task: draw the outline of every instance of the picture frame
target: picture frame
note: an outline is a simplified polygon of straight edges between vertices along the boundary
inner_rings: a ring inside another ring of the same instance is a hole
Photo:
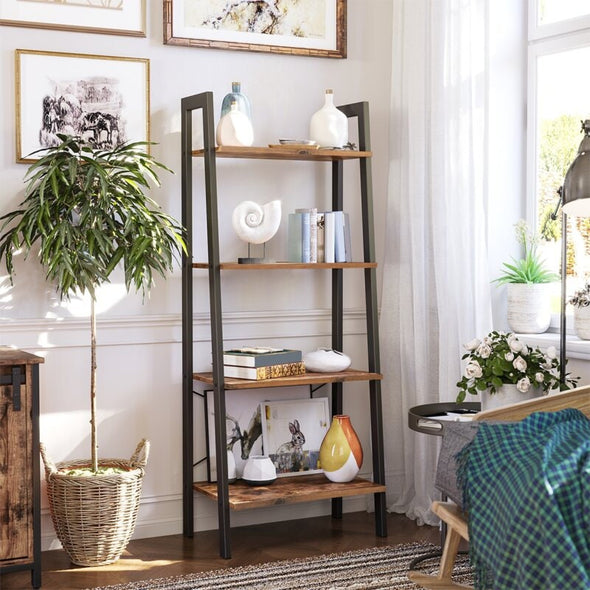
[[[263,454],[263,447],[261,409],[261,402],[268,401],[292,400],[305,401],[309,399],[307,391],[302,391],[299,395],[293,392],[293,388],[273,388],[272,392],[256,390],[225,390],[226,414],[226,432],[227,446],[233,451],[236,467],[237,477],[241,477],[246,460],[251,455],[258,455]],[[217,481],[216,463],[215,420],[213,390],[206,390],[205,395],[205,423],[208,461],[207,478],[209,482]]]
[[[149,114],[150,93],[149,88],[149,59],[51,52],[17,49],[15,53],[16,89],[16,162],[31,162],[39,158],[33,152],[59,143],[56,133],[82,136],[99,147],[112,147],[127,141],[150,141]]]
[[[224,0],[200,0],[196,3],[189,0],[164,0],[164,44],[195,47],[252,51],[319,57],[346,58],[347,44],[347,0],[277,0],[274,12],[271,3],[261,10],[252,3],[228,3]]]
[[[262,424],[262,437],[264,454],[270,457],[276,468],[278,477],[301,475],[323,472],[319,465],[319,452],[321,444],[329,428],[331,419],[328,400],[324,397],[296,400],[289,400],[267,401],[260,404]]]
[[[58,2],[51,0],[1,0],[0,5],[0,25],[49,29],[142,37],[146,37],[146,0],[62,0]]]

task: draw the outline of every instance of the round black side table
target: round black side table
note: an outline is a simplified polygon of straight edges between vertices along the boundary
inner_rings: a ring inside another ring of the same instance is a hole
[[[460,404],[455,402],[442,402],[413,406],[408,412],[408,425],[410,429],[428,435],[443,436],[445,424],[455,421],[460,421],[466,417],[475,415],[481,410],[481,406],[480,402],[464,402]],[[410,570],[414,569],[417,564],[429,559],[441,557],[446,538],[447,530],[447,525],[443,521],[441,524],[441,549],[415,558],[409,565]],[[441,501],[447,501],[446,497],[443,493]]]
[[[408,424],[409,428],[415,431],[430,435],[443,436],[444,424],[450,421],[459,421],[461,417],[473,415],[479,412],[482,405],[478,402],[466,402],[459,404],[455,402],[441,402],[415,406],[411,408],[408,413]]]

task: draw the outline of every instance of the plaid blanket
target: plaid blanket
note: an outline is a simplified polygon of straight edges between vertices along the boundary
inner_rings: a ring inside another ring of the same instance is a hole
[[[476,438],[458,456],[459,469],[458,478],[464,494],[464,506],[469,514],[470,553],[475,572],[475,588],[479,590],[590,590],[590,421],[578,410],[566,409],[555,413],[535,413],[520,422],[498,424],[481,422]]]

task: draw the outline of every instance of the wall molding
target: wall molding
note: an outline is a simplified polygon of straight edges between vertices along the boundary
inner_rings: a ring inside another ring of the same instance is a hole
[[[253,340],[243,336],[244,328],[249,325],[256,325],[256,339],[276,338],[289,339],[300,337],[316,337],[329,338],[331,333],[331,316],[329,310],[313,309],[294,313],[291,309],[260,312],[224,312],[224,339]],[[43,319],[3,320],[0,329],[0,341],[4,344],[28,350],[40,351],[61,348],[89,347],[89,318],[65,318]],[[98,347],[134,345],[181,344],[181,314],[162,315],[139,315],[97,319]],[[366,334],[365,309],[350,309],[343,312],[344,336],[357,336]],[[194,343],[209,343],[209,314],[193,315]]]

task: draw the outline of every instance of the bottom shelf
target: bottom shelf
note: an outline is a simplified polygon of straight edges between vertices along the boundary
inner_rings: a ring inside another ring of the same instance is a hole
[[[251,486],[240,480],[229,485],[229,507],[234,510],[242,510],[267,506],[307,502],[318,500],[386,492],[386,486],[358,477],[348,483],[335,483],[330,481],[322,474],[314,474],[312,475],[298,476],[279,478],[270,485],[266,486]],[[193,484],[194,490],[212,499],[217,500],[217,483],[203,482],[197,482]]]

